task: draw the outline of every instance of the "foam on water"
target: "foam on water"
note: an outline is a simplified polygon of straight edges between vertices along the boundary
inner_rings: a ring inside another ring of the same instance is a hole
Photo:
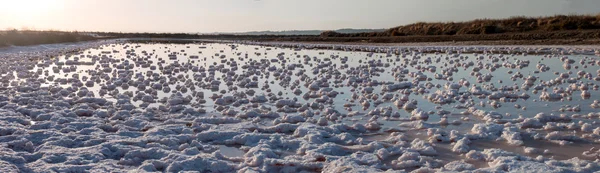
[[[0,161],[7,172],[82,171],[183,171],[218,172],[247,171],[270,172],[400,171],[433,172],[474,170],[487,171],[522,171],[530,168],[540,171],[558,170],[580,172],[598,171],[600,128],[597,96],[600,77],[598,49],[591,47],[450,47],[446,46],[426,47],[358,46],[279,43],[205,43],[171,44],[121,43],[117,41],[35,51],[4,51],[0,105],[0,139],[2,143]]]

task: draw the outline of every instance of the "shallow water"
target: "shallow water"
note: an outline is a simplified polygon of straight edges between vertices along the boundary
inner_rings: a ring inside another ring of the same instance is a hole
[[[468,81],[473,86],[486,86],[491,87],[489,91],[502,91],[502,86],[517,88],[505,91],[519,95],[525,93],[532,96],[528,99],[517,99],[510,102],[499,101],[500,107],[491,107],[488,98],[471,97],[477,109],[488,110],[510,115],[502,118],[532,117],[541,112],[552,114],[574,114],[558,110],[566,105],[581,105],[581,111],[575,113],[584,115],[598,110],[587,106],[593,103],[594,96],[600,95],[599,91],[590,85],[591,97],[581,98],[578,90],[574,92],[571,100],[543,101],[539,99],[541,92],[533,93],[533,89],[521,89],[526,76],[536,76],[537,80],[534,85],[557,78],[555,72],[562,73],[573,72],[570,77],[575,77],[577,71],[585,71],[593,73],[600,68],[594,63],[585,68],[578,61],[583,60],[598,60],[598,56],[588,55],[572,55],[567,57],[576,61],[570,71],[562,67],[561,56],[551,55],[530,55],[502,54],[498,55],[425,53],[409,52],[402,54],[377,53],[331,50],[311,49],[296,50],[289,48],[234,44],[203,43],[201,44],[147,44],[109,45],[84,51],[80,54],[76,55],[58,57],[53,64],[41,70],[69,67],[65,65],[59,67],[56,62],[64,62],[79,57],[79,62],[93,62],[92,57],[104,57],[119,61],[110,64],[113,69],[112,74],[119,70],[114,68],[115,64],[127,62],[136,66],[130,70],[137,79],[151,78],[146,75],[151,71],[155,74],[174,77],[180,75],[194,82],[193,76],[203,72],[194,72],[190,69],[181,68],[181,73],[166,74],[159,69],[153,70],[141,67],[135,62],[134,58],[159,67],[177,64],[208,68],[212,66],[225,65],[224,68],[232,68],[228,63],[235,62],[240,66],[252,61],[277,59],[279,53],[284,55],[276,62],[269,62],[268,66],[281,69],[290,64],[300,64],[305,68],[296,68],[295,72],[301,69],[306,71],[305,75],[310,79],[337,77],[325,74],[311,74],[317,65],[327,63],[325,67],[333,66],[340,75],[349,75],[347,69],[367,65],[368,60],[384,64],[376,67],[384,71],[368,74],[368,80],[390,83],[400,82],[390,73],[394,67],[403,67],[411,72],[420,72],[429,78],[417,83],[422,84],[442,85],[441,89],[434,87],[421,94],[414,92],[408,95],[409,99],[418,101],[417,107],[425,111],[447,110],[451,113],[447,121],[461,120],[461,113],[466,110],[454,107],[463,104],[458,102],[445,104],[432,103],[423,96],[445,90],[443,85],[447,83],[455,83],[460,80]],[[294,94],[290,87],[290,83],[300,79],[295,75],[289,75],[289,81],[283,82],[272,76],[267,76],[263,74],[257,75],[258,89],[239,87],[233,90],[222,81],[217,90],[199,87],[193,91],[203,92],[206,98],[214,93],[225,96],[237,92],[244,92],[251,89],[257,92],[253,95],[282,93],[278,98],[288,99],[297,98],[299,103],[314,103],[314,98],[304,99]],[[330,82],[330,86],[339,93],[328,106],[345,115],[349,112],[343,105],[347,103],[357,104],[349,108],[364,116],[345,118],[342,122],[350,124],[367,122],[372,117],[364,115],[377,108],[388,107],[405,118],[410,112],[393,105],[393,99],[374,106],[374,100],[369,100],[372,106],[365,109],[356,101],[351,98],[352,93],[362,94],[360,92],[365,86],[354,87]],[[474,67],[460,67],[452,76],[453,80],[443,80],[433,79],[434,74],[441,73],[442,69],[450,67],[449,60],[465,63],[473,62],[491,65],[500,63],[517,64],[517,61],[530,61],[530,66],[520,68],[500,67],[493,71],[481,69],[481,73],[493,76],[489,82],[482,82],[470,74]],[[56,76],[55,81],[62,78],[67,79],[76,73],[81,77],[92,77],[87,72],[91,70],[100,70],[101,63],[97,61],[92,65],[76,65],[78,71],[65,73],[61,70],[58,74],[51,71],[47,75]],[[463,121],[461,125],[437,125],[440,129],[467,131],[471,129],[473,124],[482,122],[474,117],[467,121]],[[197,105],[211,113],[219,113],[210,98],[205,104]],[[398,124],[404,121],[381,121],[383,128],[398,128]],[[109,84],[114,78],[109,81],[101,80],[101,84],[87,89],[96,95],[103,84]],[[534,73],[537,63],[545,64],[550,69],[545,72]],[[216,80],[223,79],[226,74],[215,69],[213,76]],[[139,92],[133,85],[126,89],[116,86],[120,93],[127,91]],[[169,97],[172,93],[157,90],[157,98]],[[440,116],[433,115],[426,121],[432,123],[440,122]],[[176,92],[175,87],[185,83],[177,81],[169,85],[171,91]],[[567,88],[570,83],[565,83],[546,88],[550,91],[556,87]],[[380,95],[385,94],[379,86],[374,86],[373,93]],[[594,80],[579,78],[577,82],[588,83],[595,83]],[[304,93],[311,91],[300,82],[299,89]],[[464,86],[459,89],[457,93],[467,93],[469,88]],[[430,66],[438,67],[435,72],[421,69]],[[234,74],[248,73],[243,69],[238,67]],[[498,62],[494,62],[488,57],[504,57]],[[268,82],[270,93],[260,88]],[[511,79],[516,73],[521,73],[523,77]],[[305,56],[312,60],[307,63],[302,63]],[[276,108],[272,103],[264,103],[265,106]],[[413,78],[406,77],[404,81],[417,81]],[[528,109],[518,109],[513,105],[520,105]],[[192,94],[191,90],[181,94],[187,96]],[[148,107],[158,107],[159,103],[153,103]],[[143,101],[132,102],[138,107]],[[169,54],[177,54],[176,58],[169,58]],[[347,61],[342,62],[342,57],[348,57]],[[104,95],[107,99],[111,100],[112,96]],[[477,61],[479,56],[486,57]],[[68,82],[62,86],[71,86]],[[578,119],[582,121],[588,121],[588,119]],[[31,71],[37,71],[38,66]],[[433,62],[426,62],[427,58]],[[348,67],[341,67],[344,63]],[[191,59],[190,56],[199,56]],[[260,71],[267,72],[266,68]],[[397,92],[390,93],[402,95]],[[132,54],[128,55],[128,49]],[[53,85],[52,82],[45,85]]]
[[[243,156],[244,152],[238,148],[225,146],[221,145],[219,149],[222,155],[229,157],[239,157]]]
[[[455,151],[454,147],[461,138],[470,138],[469,150],[481,152],[494,148],[533,158],[542,155],[541,163],[547,159],[565,160],[577,157],[593,161],[596,157],[584,157],[582,153],[598,147],[600,127],[596,121],[598,109],[593,106],[599,95],[598,86],[600,58],[586,49],[583,55],[562,55],[566,49],[554,48],[536,50],[540,54],[526,55],[518,50],[534,53],[533,48],[508,50],[484,47],[461,53],[465,48],[358,48],[354,47],[325,49],[222,43],[154,44],[129,43],[125,44],[110,44],[61,56],[41,58],[28,72],[15,71],[4,74],[6,94],[18,96],[30,94],[22,87],[38,82],[42,90],[51,92],[51,97],[75,105],[64,113],[80,111],[82,116],[81,121],[86,122],[86,116],[91,116],[104,133],[124,133],[118,136],[136,136],[144,140],[158,134],[167,139],[186,141],[180,146],[167,146],[183,152],[208,154],[218,150],[229,165],[264,157],[273,158],[264,169],[273,171],[293,160],[311,159],[327,163],[359,153],[375,154],[379,160],[376,167],[383,170],[402,170],[403,154],[416,150],[422,154],[421,160],[435,160],[405,169],[409,171],[425,165],[436,169],[456,160],[465,160],[476,168],[486,168],[494,161],[469,158],[464,152]],[[215,136],[193,142],[183,140],[179,134],[198,135],[217,130]],[[146,171],[137,155],[115,164],[128,164]],[[101,106],[91,103],[81,103],[80,99],[91,97],[106,99],[110,103]],[[28,122],[35,127],[64,120],[57,117]],[[322,170],[326,164],[293,165],[300,170]],[[515,127],[520,144],[509,144],[510,128]],[[533,119],[542,125],[534,127],[521,126],[526,118]],[[86,114],[87,109],[107,111],[107,117]],[[524,147],[531,147],[549,152],[538,154],[525,153]],[[37,105],[35,100],[14,101],[28,108]],[[373,146],[389,149],[393,154],[383,157]],[[541,96],[546,92],[560,94],[561,98],[550,100]],[[386,90],[387,86],[400,83],[409,85],[396,90]],[[268,112],[254,117],[247,117],[256,109]],[[562,115],[568,119],[544,119],[544,116]],[[133,117],[116,117],[114,112],[126,112]],[[427,146],[438,152],[434,156],[428,155]],[[263,94],[267,100],[252,102]],[[58,108],[46,105],[46,112]],[[326,143],[336,147],[320,149]],[[418,141],[426,141],[425,150]],[[513,54],[485,53],[499,51]],[[495,125],[505,128],[495,132]],[[449,137],[453,130],[459,136]],[[267,156],[254,156],[264,151]],[[473,91],[474,87],[480,87],[480,92]],[[229,132],[241,133],[231,137]],[[368,158],[357,162],[371,162]],[[404,134],[406,139],[395,139]],[[545,65],[544,71],[536,66]],[[570,68],[563,67],[569,61]],[[589,92],[584,98],[581,92]],[[157,164],[156,169],[165,169]],[[158,148],[143,144],[147,148]],[[244,85],[253,82],[257,85]]]
[[[530,61],[530,65],[521,69],[501,67],[494,71],[482,69],[481,73],[493,75],[492,79],[488,82],[479,83],[476,77],[470,75],[473,67],[461,68],[451,76],[454,80],[442,80],[432,79],[435,73],[439,73],[449,65],[445,59],[451,55],[445,54],[391,55],[383,53],[373,53],[370,57],[368,52],[337,51],[327,50],[304,50],[300,51],[289,48],[268,47],[236,44],[235,49],[226,44],[133,44],[126,47],[113,45],[105,46],[99,49],[92,49],[78,55],[57,57],[58,62],[64,62],[82,56],[86,58],[79,58],[78,62],[92,62],[91,57],[96,56],[102,56],[122,62],[129,61],[129,64],[135,64],[132,58],[138,57],[147,62],[152,61],[155,66],[161,65],[186,64],[197,67],[207,67],[224,64],[226,69],[232,67],[227,64],[233,60],[240,66],[245,64],[251,60],[255,61],[276,59],[278,53],[284,53],[286,64],[301,64],[302,57],[307,56],[314,60],[306,64],[302,64],[305,68],[297,68],[294,72],[300,69],[306,70],[306,77],[316,79],[330,76],[324,75],[316,75],[310,72],[320,63],[331,63],[343,76],[348,68],[363,66],[370,60],[386,64],[390,67],[376,67],[385,71],[375,73],[369,76],[369,80],[384,82],[399,82],[390,74],[393,67],[403,66],[411,72],[420,71],[432,81],[422,81],[418,84],[443,85],[447,83],[455,83],[460,80],[468,81],[473,86],[491,86],[491,91],[502,91],[502,86],[518,88],[511,92],[519,95],[525,93],[532,96],[528,99],[517,99],[512,102],[501,102],[500,107],[494,108],[487,103],[483,106],[478,103],[491,100],[472,97],[476,108],[486,110],[492,110],[503,114],[508,113],[515,117],[531,117],[540,112],[560,114],[559,108],[565,105],[581,105],[581,111],[577,114],[586,114],[597,110],[586,105],[593,103],[593,98],[600,93],[590,85],[591,98],[583,98],[579,96],[579,90],[574,92],[571,101],[539,101],[540,92],[532,93],[533,89],[525,90],[521,88],[524,78],[530,75],[537,77],[536,85],[542,81],[546,81],[557,78],[554,72],[563,73],[574,72],[570,77],[576,77],[576,71],[585,71],[593,73],[600,68],[595,64],[589,64],[588,68],[583,68],[578,62],[583,59],[588,60],[597,60],[598,56],[573,55],[568,57],[576,61],[571,70],[564,69],[560,57],[545,55],[501,55],[507,58],[500,62],[493,62],[488,58],[477,62],[476,57],[489,55],[461,54],[460,57],[466,57],[460,63],[479,62],[486,64],[511,63],[525,60]],[[330,86],[339,93],[328,106],[342,113],[349,113],[342,105],[353,102],[356,106],[349,107],[364,114],[378,107],[389,107],[404,116],[410,113],[405,110],[399,109],[392,104],[393,100],[384,102],[376,106],[371,106],[365,110],[349,96],[353,93],[359,93],[363,86],[354,87],[345,85],[337,85],[330,81]],[[417,100],[419,108],[425,111],[436,111],[442,109],[457,114],[465,110],[453,107],[462,103],[440,104],[433,103],[424,98],[424,95],[445,89],[433,87],[422,94],[415,93],[408,95],[410,100]],[[268,81],[270,92],[256,89],[257,95],[282,92],[279,98],[289,99],[297,97],[290,88],[290,82],[282,82],[271,76],[258,75],[259,89]],[[55,81],[62,78],[69,79],[73,74],[77,73],[80,77],[92,77],[85,71],[92,70],[100,70],[98,61],[91,65],[77,65],[77,72],[59,73],[53,73],[51,68],[55,67],[62,68],[68,65],[59,66],[55,63],[42,70],[50,70],[48,75],[55,76]],[[248,88],[239,87],[233,91],[229,90],[225,82],[221,82],[218,90],[197,87],[195,91],[203,92],[206,97],[223,90],[228,90],[224,95],[231,95],[231,92],[246,92]],[[161,76],[165,74],[159,70],[151,70],[147,68],[142,68],[137,64],[131,71],[136,78],[144,76],[150,71]],[[171,74],[166,76],[175,76],[182,75],[188,79],[199,73],[182,68],[182,72]],[[536,63],[546,64],[550,69],[546,72],[534,73]],[[217,112],[213,109],[214,104],[209,101],[201,106],[209,112]],[[420,67],[434,66],[438,68],[435,72],[416,69]],[[101,80],[101,84],[87,89],[96,94],[105,80]],[[157,98],[169,97],[171,93],[157,91]],[[374,86],[373,93],[381,95],[385,94],[379,86]],[[214,79],[220,79],[224,78],[224,73],[215,70]],[[281,69],[285,63],[275,62],[268,65]],[[316,99],[303,99],[299,96],[298,103],[310,103]],[[440,120],[439,116],[430,116],[427,122],[436,122]],[[439,62],[423,63],[424,58],[439,59]],[[120,92],[129,91],[136,91],[135,86],[128,89],[117,87]],[[590,83],[596,82],[581,77],[577,82]],[[174,92],[177,85],[184,85],[180,80],[170,86]],[[511,76],[520,72],[524,77],[512,80]],[[348,57],[347,61],[343,64],[340,58],[331,58],[331,56]],[[126,50],[134,50],[137,55],[131,56],[126,55]],[[234,74],[243,74],[247,71],[239,67]],[[570,83],[565,83],[551,87],[567,88]],[[457,93],[466,93],[469,87],[461,87]],[[393,127],[397,122],[383,122],[385,126]],[[528,108],[526,110],[514,108],[515,103]],[[290,81],[296,81],[300,77],[290,74]],[[310,90],[299,84],[299,89],[304,93]],[[168,55],[174,53],[178,54],[176,59],[169,59]],[[416,61],[416,65],[407,65],[406,60]],[[351,118],[355,121],[364,123],[364,118]],[[102,50],[111,52],[116,50],[118,53],[101,54]],[[450,116],[449,121],[455,120],[459,116]],[[410,77],[406,77],[406,81],[415,81]],[[184,97],[189,95],[192,91],[183,93]],[[198,56],[198,59],[191,59],[190,56]],[[349,67],[338,67],[345,63]],[[112,75],[118,70],[113,67]],[[143,101],[135,101],[137,106]],[[70,86],[70,82],[61,86]],[[227,58],[219,58],[222,54]],[[220,63],[224,59],[228,63]],[[36,67],[31,71],[35,71],[40,67]],[[581,68],[575,71],[576,66]],[[397,91],[391,94],[399,94]],[[460,59],[457,57],[452,60]],[[44,85],[53,85],[50,83]]]

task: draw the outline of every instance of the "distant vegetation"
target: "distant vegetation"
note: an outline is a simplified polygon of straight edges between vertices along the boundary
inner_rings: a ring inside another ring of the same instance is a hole
[[[232,39],[239,40],[269,40],[281,38],[294,37],[318,37],[318,35],[245,35],[223,34],[202,34],[180,33],[131,33],[109,32],[95,32],[93,33],[106,38],[163,38],[186,39],[217,39],[234,40]]]
[[[191,39],[196,39],[200,38],[200,35],[196,34],[184,33],[132,33],[112,32],[94,32],[96,35],[108,38],[170,38]]]
[[[88,34],[76,32],[50,31],[44,31],[22,30],[9,30],[7,31],[0,31],[0,47],[13,46],[24,46],[42,44],[63,43],[68,42],[72,42],[94,40],[98,38]]]
[[[203,38],[226,37],[234,37],[245,36],[249,37],[266,36],[282,37],[283,36],[319,36],[325,30],[291,30],[287,31],[261,31],[239,32],[226,32],[204,33],[197,33],[199,34],[191,33],[131,33],[109,32],[94,32],[95,34],[103,36],[117,37],[122,38],[137,38],[141,37],[152,38]],[[333,32],[350,34],[354,33],[377,32],[382,32],[387,30],[385,29],[354,29],[346,28],[336,30]]]
[[[590,43],[600,44],[600,14],[595,16],[591,15],[560,15],[545,17],[515,17],[504,19],[481,19],[464,22],[440,22],[428,23],[422,22],[391,28],[386,30],[358,29],[342,29],[333,31],[307,30],[277,31],[267,31],[236,33],[216,33],[208,34],[186,33],[132,33],[110,32],[74,32],[52,31],[15,30],[0,31],[0,47],[13,46],[20,46],[83,41],[101,39],[124,38],[161,38],[194,39],[241,40],[266,41],[297,41],[320,42],[357,42],[390,43],[435,42],[493,41],[506,40],[517,41],[521,44],[533,43],[546,44],[586,44]],[[559,42],[551,42],[547,40],[563,40]],[[572,40],[565,43],[565,40]]]
[[[249,32],[227,33],[219,33],[221,32],[213,33],[209,33],[206,35],[318,35],[325,31],[323,30],[291,30],[287,31],[253,31]],[[346,29],[342,29],[334,30],[334,32],[341,33],[357,33],[376,32],[382,32],[386,30],[387,29],[358,29],[344,28]]]
[[[405,36],[448,35],[461,35],[484,34],[518,33],[531,32],[565,31],[572,30],[583,30],[600,29],[600,14],[596,16],[588,15],[559,15],[547,17],[514,17],[506,19],[481,19],[464,22],[444,22],[428,23],[422,22],[391,28],[382,32],[349,33],[341,33],[333,31],[328,31],[321,33],[321,37],[382,37]]]

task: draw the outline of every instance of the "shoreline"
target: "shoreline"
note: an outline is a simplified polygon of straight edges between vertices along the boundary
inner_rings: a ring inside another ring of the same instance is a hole
[[[350,49],[357,50],[367,48],[367,51],[384,51],[380,49],[394,49],[411,50],[424,48],[434,52],[439,48],[447,47],[466,48],[470,50],[461,50],[462,53],[482,53],[479,49],[489,47],[499,48],[495,53],[507,54],[512,53],[544,54],[544,52],[527,51],[526,48],[543,48],[560,49],[567,48],[563,54],[596,55],[600,48],[600,44],[511,44],[515,41],[476,41],[454,42],[425,42],[403,43],[384,43],[362,42],[335,42],[303,41],[261,41],[241,40],[219,39],[193,39],[171,38],[121,38],[119,39],[101,39],[90,41],[85,41],[61,43],[45,44],[22,46],[0,47],[0,54],[28,53],[55,52],[53,54],[65,51],[70,49],[87,48],[90,44],[94,45],[118,42],[149,43],[160,43],[185,44],[198,42],[219,43],[229,44],[227,43],[267,46],[292,47],[299,47],[321,49],[332,49],[339,50]],[[600,39],[594,39],[594,41],[600,43]],[[572,50],[579,50],[574,52]]]
[[[394,43],[368,42],[329,42],[307,41],[272,41],[256,42],[259,43],[264,43],[287,44],[297,44],[299,43],[304,44],[327,45],[336,45],[359,46],[379,46],[402,47],[427,47],[450,46],[480,47],[492,46],[497,47],[559,47],[563,46],[576,47],[595,47],[600,48],[600,38],[595,40],[589,40],[594,44],[564,44],[569,43],[568,39],[562,42],[553,42],[549,44],[544,44],[545,42],[535,42],[527,41],[528,44],[514,40],[485,41],[475,41],[453,42],[416,42]]]
[[[137,34],[135,33],[102,37],[97,36],[93,38],[85,37],[85,39],[58,40],[54,40],[50,43],[42,42],[41,36],[35,36],[35,39],[22,41],[28,45],[10,44],[12,40],[0,41],[0,49],[15,47],[58,44],[62,43],[67,44],[74,44],[89,41],[118,39],[151,41],[158,40],[189,40],[237,42],[277,43],[279,42],[290,43],[315,44],[365,45],[388,46],[436,46],[440,45],[447,46],[474,46],[478,45],[519,46],[542,45],[540,46],[557,45],[600,45],[600,29],[594,29],[592,30],[582,30],[560,31],[538,32],[505,33],[495,34],[474,34],[452,35],[419,35],[397,36],[381,36],[359,37],[343,36],[339,37],[312,35],[189,35],[167,34]],[[48,35],[46,39],[53,38]]]

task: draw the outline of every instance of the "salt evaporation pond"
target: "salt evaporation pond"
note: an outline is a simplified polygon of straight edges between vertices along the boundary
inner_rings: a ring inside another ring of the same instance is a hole
[[[74,48],[59,56],[49,53],[30,54],[13,52],[2,54],[2,93],[0,105],[0,172],[110,172],[114,171],[169,172],[189,171],[212,172],[442,172],[599,172],[600,110],[598,86],[600,79],[600,60],[597,49],[579,48],[457,47],[410,47],[334,46],[330,48],[305,44],[277,44],[195,43],[181,44],[112,42]]]

